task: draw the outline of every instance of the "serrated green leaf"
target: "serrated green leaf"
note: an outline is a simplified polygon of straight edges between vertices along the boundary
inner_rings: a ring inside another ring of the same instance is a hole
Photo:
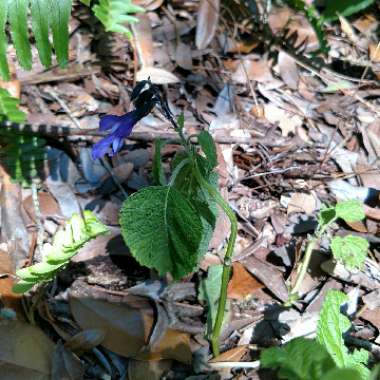
[[[53,44],[56,54],[59,65],[63,68],[68,62],[69,31],[69,19],[71,12],[72,0],[48,0],[50,3],[50,9],[51,15],[50,15],[52,35],[53,37]]]
[[[329,371],[320,378],[320,380],[336,380],[340,379],[349,380],[356,380],[360,379],[360,374],[357,370],[353,369],[346,369],[336,368]]]
[[[7,19],[8,11],[8,1],[1,1],[0,4],[0,74],[4,80],[9,80],[10,76],[7,58],[7,44],[8,46],[7,36],[5,32],[5,28]]]
[[[331,208],[325,208],[320,211],[318,218],[319,225],[322,226],[329,224],[336,216],[336,213],[334,208],[330,207]]]
[[[28,13],[29,0],[8,0],[8,7],[10,28],[13,42],[15,47],[17,56],[21,66],[26,70],[30,70],[32,66],[32,58],[31,47],[29,39],[28,26],[28,21],[27,17]]]
[[[343,265],[349,269],[354,269],[356,268],[361,269],[367,256],[367,252],[369,247],[369,244],[367,240],[361,237],[349,235],[342,238],[338,236],[334,237],[331,242],[331,247],[333,255],[336,260],[341,262]]]
[[[0,120],[8,119],[9,120],[16,123],[20,123],[24,122],[26,118],[26,114],[18,109],[19,104],[19,100],[12,97],[8,91],[0,87]]]
[[[131,0],[100,0],[98,4],[93,7],[93,11],[95,15],[102,23],[107,31],[112,32],[116,32],[124,34],[131,36],[130,30],[124,25],[129,23],[133,23],[138,21],[138,19],[128,14],[135,13],[141,13],[145,11],[144,9],[140,7],[133,4]]]
[[[363,205],[359,200],[353,199],[351,200],[344,201],[336,203],[335,209],[336,215],[337,217],[342,219],[347,222],[352,222],[359,221],[365,218],[365,214],[364,212]]]
[[[340,1],[332,0],[326,0],[326,6],[324,14],[327,21],[330,21],[338,18],[338,14],[345,16],[349,16],[354,14],[366,8],[375,2],[372,0],[338,0]]]
[[[340,291],[330,290],[327,294],[320,313],[320,317],[317,328],[317,340],[324,346],[331,356],[336,364],[340,368],[353,368],[359,372],[361,380],[368,380],[369,375],[369,371],[364,364],[368,359],[368,352],[362,350],[349,353],[347,348],[344,343],[343,334],[350,328],[351,324],[348,318],[340,312],[341,305],[348,301],[348,296]]]
[[[51,58],[52,50],[51,45],[49,39],[49,14],[50,16],[49,8],[50,0],[31,0],[31,9],[32,29],[36,40],[36,44],[39,55],[41,62],[45,67],[49,67],[51,64]]]
[[[120,222],[122,229],[122,235],[132,254],[140,264],[156,269],[162,276],[169,271],[175,279],[179,279],[194,270],[198,262],[198,251],[203,232],[201,220],[191,203],[178,191],[170,186],[158,186],[146,188],[134,194],[123,203],[120,216]]]
[[[192,166],[193,164],[188,158],[186,154],[182,152],[175,156],[173,162],[173,173],[176,172],[176,176],[173,185],[177,190],[181,192],[186,199],[194,206],[201,218],[203,229],[203,235],[198,254],[199,261],[207,251],[215,226],[218,213],[218,209],[215,202],[206,190],[201,188],[194,175]],[[209,171],[207,160],[203,157],[197,154],[193,160],[198,160],[198,166],[204,176],[213,187],[217,188],[218,176],[217,174]],[[185,160],[187,160],[184,165],[180,164]],[[180,171],[176,170],[181,166]]]
[[[321,380],[322,375],[335,367],[334,362],[324,347],[313,339],[308,339],[301,337],[292,340],[283,346],[270,348],[263,351],[260,358],[260,363],[263,368],[279,368],[279,377],[282,379],[297,380]]]
[[[167,143],[160,139],[156,139],[155,142],[154,155],[153,159],[152,172],[154,182],[156,185],[165,186],[167,183],[162,163],[161,156],[161,151],[162,149],[166,144]]]
[[[206,302],[208,307],[207,322],[207,334],[211,334],[215,321],[218,307],[218,303],[220,295],[221,285],[222,279],[223,265],[213,265],[208,268],[207,278],[201,281],[199,288],[199,299]],[[226,304],[226,309],[223,324],[228,318],[227,314],[229,307],[229,303]]]
[[[207,158],[210,169],[214,169],[217,165],[218,164],[216,147],[213,139],[209,132],[208,132],[204,130],[198,136],[198,141],[201,147]]]

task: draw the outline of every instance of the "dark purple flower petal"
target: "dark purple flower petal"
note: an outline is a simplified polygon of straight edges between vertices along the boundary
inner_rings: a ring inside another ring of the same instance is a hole
[[[99,129],[101,131],[106,131],[111,129],[115,127],[119,123],[123,116],[111,115],[106,115],[100,118]]]
[[[106,155],[112,142],[113,142],[114,137],[112,134],[104,138],[92,146],[92,157],[94,160],[99,159]]]
[[[92,153],[93,159],[98,159],[102,157],[110,151],[110,147],[112,146],[112,150],[110,153],[111,156],[117,153],[121,148],[123,144],[125,138],[129,136],[135,124],[143,117],[138,110],[134,110],[122,116],[111,115],[107,115],[102,118],[100,122],[100,130],[110,130],[111,133],[106,137],[101,140],[93,146]]]

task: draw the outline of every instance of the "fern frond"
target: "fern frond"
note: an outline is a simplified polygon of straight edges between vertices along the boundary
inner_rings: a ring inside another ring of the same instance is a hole
[[[9,80],[10,78],[6,54],[7,50],[8,40],[5,30],[8,22],[12,41],[15,47],[19,63],[25,69],[29,70],[32,66],[32,58],[29,27],[28,26],[28,18],[31,18],[32,31],[36,41],[37,48],[41,63],[46,67],[51,66],[51,58],[53,47],[56,53],[58,63],[62,67],[66,65],[68,61],[69,25],[69,19],[71,12],[72,0],[0,0],[0,74],[5,80]],[[49,39],[49,33],[53,34],[52,35],[53,44]]]
[[[11,96],[9,92],[5,88],[0,88],[0,121],[8,120],[15,123],[23,123],[26,119],[26,114],[18,108],[19,104],[19,100]]]
[[[138,6],[133,4],[131,0],[100,0],[98,4],[93,7],[93,11],[95,15],[102,23],[107,31],[112,32],[116,32],[124,34],[131,38],[131,32],[126,26],[126,24],[130,24],[139,21],[136,17],[131,16],[130,14],[137,13],[141,13],[145,11],[144,9]]]
[[[100,222],[90,211],[86,210],[83,214],[83,218],[75,213],[66,224],[65,228],[57,232],[54,238],[52,245],[45,245],[44,253],[45,255],[43,261],[28,267],[19,270],[15,273],[21,280],[13,286],[13,291],[17,293],[23,293],[29,290],[36,284],[52,279],[60,269],[67,265],[72,257],[77,253],[81,247],[89,241],[108,232],[107,227]]]
[[[5,31],[5,28],[7,20],[8,7],[6,1],[2,1],[0,4],[0,74],[5,80],[9,80],[10,78],[9,70],[7,62],[7,39]]]

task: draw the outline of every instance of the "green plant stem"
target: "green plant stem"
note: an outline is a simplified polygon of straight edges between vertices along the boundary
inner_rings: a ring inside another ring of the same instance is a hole
[[[211,337],[211,344],[214,357],[219,355],[220,352],[219,347],[219,339],[224,318],[227,298],[227,290],[231,272],[231,260],[237,235],[237,219],[235,214],[228,204],[223,198],[218,191],[205,180],[197,167],[194,167],[194,174],[201,186],[207,190],[210,195],[226,214],[229,219],[231,226],[231,231],[224,259],[221,286],[220,295],[216,318]]]
[[[289,293],[288,302],[287,300],[286,305],[289,305],[298,298],[298,292],[301,285],[307,272],[313,252],[317,243],[318,243],[323,235],[327,229],[337,218],[333,218],[329,223],[319,227],[315,235],[309,242],[307,245],[304,257],[297,274],[296,280],[294,285]]]

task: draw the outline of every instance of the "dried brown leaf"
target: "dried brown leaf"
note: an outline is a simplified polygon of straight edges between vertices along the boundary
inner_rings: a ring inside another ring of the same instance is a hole
[[[75,335],[65,343],[65,347],[78,354],[89,351],[93,348],[101,344],[104,339],[106,334],[105,330],[97,329],[88,329],[81,332]]]
[[[0,324],[1,347],[0,345],[0,364],[2,376],[6,373],[7,379],[18,380],[51,380],[51,368],[52,356],[54,349],[54,343],[36,326],[16,321]]]
[[[278,62],[280,74],[281,78],[290,89],[297,90],[298,88],[299,76],[299,72],[298,67],[294,59],[289,55],[282,51],[280,51],[278,57]]]
[[[179,78],[172,73],[162,68],[150,67],[142,67],[136,74],[136,81],[148,80],[149,76],[152,83],[159,84],[168,84],[175,83],[179,82]]]
[[[149,16],[146,14],[140,14],[135,16],[140,21],[132,24],[132,29],[134,37],[134,46],[136,49],[139,60],[142,67],[152,67],[154,64],[154,52],[152,32],[151,24]]]
[[[171,360],[146,361],[137,360],[130,359],[128,365],[128,380],[147,380],[145,379],[153,380],[158,380],[162,379],[164,374],[171,368],[172,362]]]
[[[82,380],[84,376],[84,370],[83,365],[79,358],[76,356],[64,346],[59,341],[54,352],[52,366],[52,375],[51,380]]]
[[[222,353],[210,361],[211,363],[216,362],[239,362],[248,351],[250,346],[246,345],[240,345]]]
[[[200,0],[199,7],[197,16],[196,37],[196,46],[199,51],[206,48],[214,37],[218,26],[220,5],[220,0]]]
[[[262,282],[267,288],[270,291],[281,300],[283,301],[287,300],[288,296],[288,290],[286,286],[284,281],[283,274],[277,269],[272,265],[261,260],[252,255],[246,259],[241,262],[246,268],[250,272]]]
[[[231,279],[228,285],[228,298],[241,300],[246,299],[256,290],[264,287],[261,283],[254,278],[244,267],[241,263],[235,262],[233,265],[233,274]]]
[[[153,310],[148,300],[140,297],[129,296],[124,298],[122,304],[107,302],[89,298],[78,298],[70,296],[70,305],[73,316],[82,329],[98,329],[106,331],[106,335],[102,343],[105,347],[118,354],[127,357],[133,357],[142,349],[148,340],[153,325],[154,319]]]

